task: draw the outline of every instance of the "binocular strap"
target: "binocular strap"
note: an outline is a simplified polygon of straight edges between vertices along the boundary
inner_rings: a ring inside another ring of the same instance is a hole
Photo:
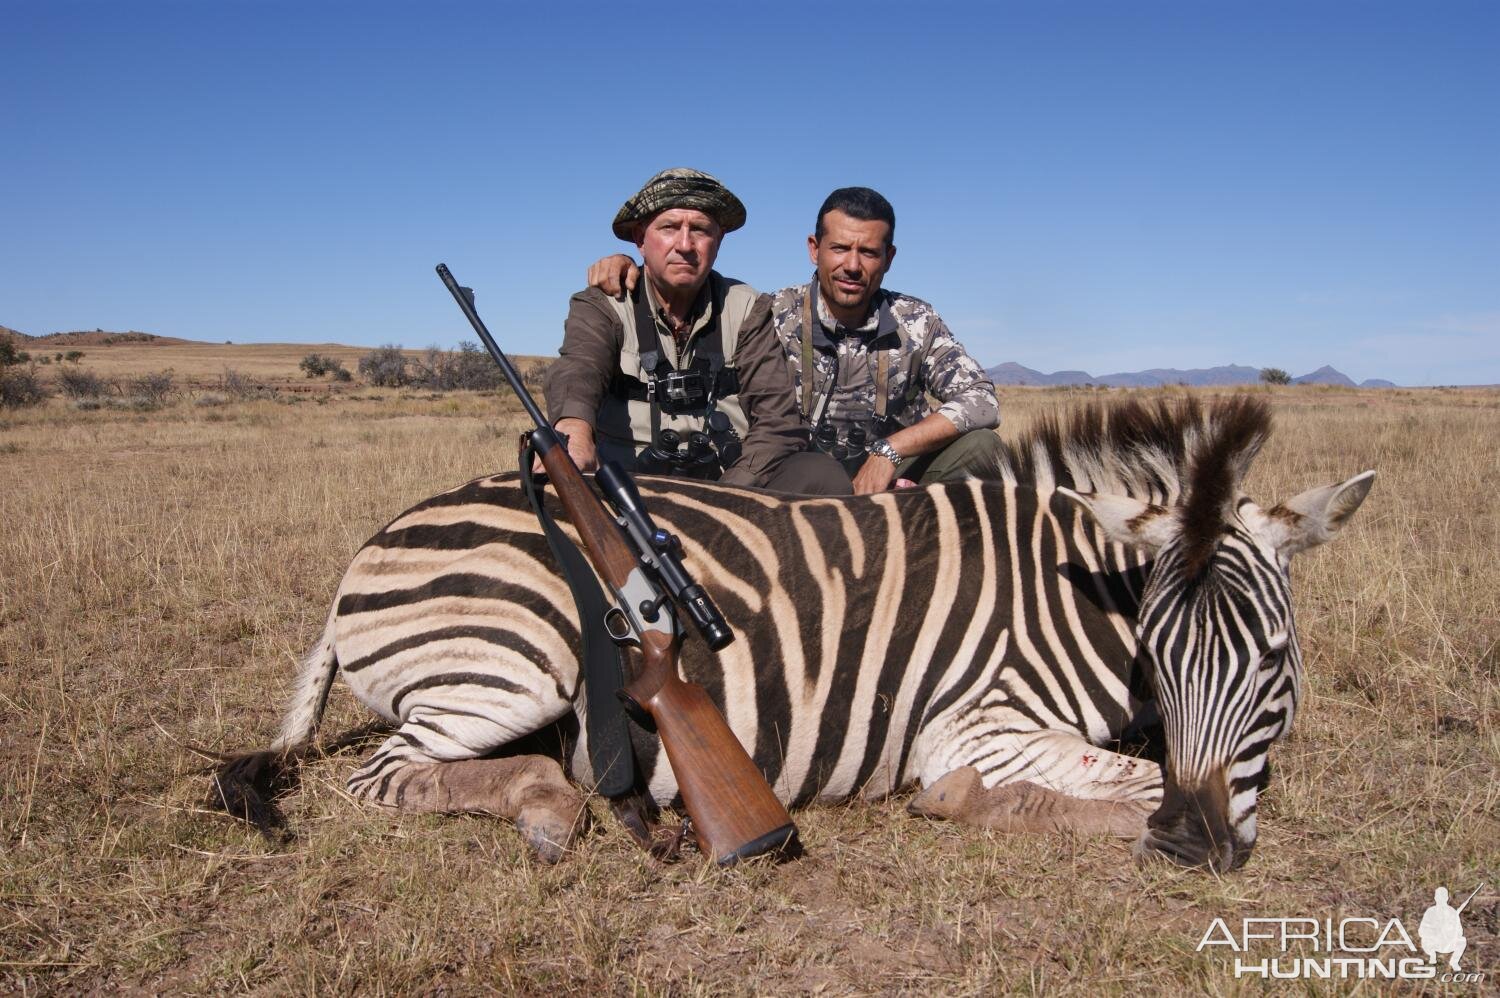
[[[519,469],[524,491],[543,529],[544,534],[570,588],[577,606],[580,635],[580,663],[583,680],[589,757],[597,784],[596,791],[602,796],[616,801],[637,791],[637,776],[627,717],[615,693],[624,685],[623,652],[606,633],[603,620],[609,607],[587,559],[567,537],[546,510],[543,497],[531,471],[534,453],[529,434],[524,435]]]

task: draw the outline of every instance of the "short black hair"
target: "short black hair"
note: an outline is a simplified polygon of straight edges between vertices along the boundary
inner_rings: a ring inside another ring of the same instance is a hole
[[[835,190],[825,199],[818,213],[814,236],[820,242],[825,233],[824,218],[831,211],[839,211],[855,219],[864,221],[877,220],[886,222],[890,228],[885,242],[888,247],[893,244],[895,225],[894,211],[889,201],[875,190],[865,187],[848,187]]]

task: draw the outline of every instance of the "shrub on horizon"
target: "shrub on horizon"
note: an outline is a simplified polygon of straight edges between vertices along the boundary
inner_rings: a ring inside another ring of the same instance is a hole
[[[7,335],[0,342],[0,368],[13,366],[28,362],[31,358],[27,352],[18,349],[13,338]]]
[[[410,383],[410,374],[408,370],[408,361],[398,345],[387,344],[370,351],[358,361],[358,371],[371,385],[382,387],[403,387]]]
[[[231,399],[242,400],[257,395],[262,391],[262,386],[247,376],[231,368],[225,367],[219,381],[218,389]]]
[[[304,356],[298,365],[308,378],[316,378],[321,377],[335,367],[339,366],[337,361],[331,358],[325,357],[317,353],[311,353]]]
[[[162,407],[174,390],[174,379],[171,370],[142,375],[129,380],[126,386],[125,395],[132,400],[133,407],[140,409],[156,409]]]
[[[465,341],[454,351],[444,351],[435,346],[429,347],[423,358],[413,363],[414,371],[408,382],[413,386],[435,391],[470,390],[494,390],[502,383],[503,376],[499,368],[477,343]]]
[[[105,394],[108,386],[100,376],[91,370],[79,368],[64,368],[57,373],[56,381],[59,389],[71,399],[86,399],[98,398]]]
[[[17,408],[39,404],[50,395],[45,385],[31,368],[13,364],[0,367],[0,408]]]

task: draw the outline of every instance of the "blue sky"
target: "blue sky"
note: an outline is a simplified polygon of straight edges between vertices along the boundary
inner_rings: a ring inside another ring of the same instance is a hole
[[[567,302],[590,260],[621,247],[608,228],[618,204],[660,167],[689,164],[719,175],[749,206],[748,226],[725,240],[718,269],[767,291],[808,278],[805,244],[819,202],[835,186],[872,185],[897,207],[899,256],[886,285],[930,300],[979,361],[1092,372],[1239,363],[1305,372],[1328,362],[1355,378],[1386,377],[1407,384],[1500,383],[1500,5],[1490,3],[1096,3],[772,5],[179,2],[0,2],[0,323],[34,334],[73,329],[134,329],[207,341],[449,345],[473,336],[431,270],[441,260],[478,291],[480,311],[507,350],[553,353]]]

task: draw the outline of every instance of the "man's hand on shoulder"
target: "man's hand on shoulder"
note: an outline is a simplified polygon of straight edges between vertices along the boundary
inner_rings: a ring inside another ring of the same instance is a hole
[[[623,301],[628,293],[634,290],[638,282],[640,270],[632,258],[623,254],[615,254],[600,259],[590,266],[587,273],[587,286],[598,288],[606,294]]]
[[[566,437],[568,454],[582,473],[591,473],[597,471],[598,465],[597,452],[594,441],[593,427],[586,421],[578,418],[571,417],[558,420],[555,426],[556,431]],[[534,462],[533,474],[543,473],[544,470],[539,459]]]

